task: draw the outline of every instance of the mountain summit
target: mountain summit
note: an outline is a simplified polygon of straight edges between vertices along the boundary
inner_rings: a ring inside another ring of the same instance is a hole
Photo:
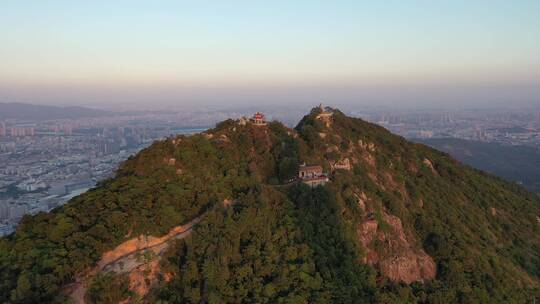
[[[201,134],[176,137],[157,142],[122,164],[115,176],[52,212],[24,217],[14,234],[0,240],[0,302],[13,303],[77,302],[84,303],[340,303],[526,303],[538,298],[540,291],[540,201],[538,197],[513,184],[463,165],[446,155],[421,144],[411,143],[379,126],[346,116],[339,110],[320,106],[311,110],[292,130],[277,122],[266,122],[261,112],[251,119],[228,120]]]

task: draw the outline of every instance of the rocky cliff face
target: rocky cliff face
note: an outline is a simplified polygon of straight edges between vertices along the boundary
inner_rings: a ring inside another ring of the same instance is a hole
[[[403,229],[401,221],[398,217],[382,212],[381,224],[375,219],[369,217],[362,221],[358,228],[358,237],[366,252],[363,262],[375,267],[386,277],[392,281],[409,284],[415,282],[426,282],[434,279],[436,275],[436,265],[433,259],[422,249],[416,246],[417,240],[408,240]]]
[[[436,263],[423,249],[414,231],[405,229],[400,218],[389,213],[388,209],[367,197],[365,192],[356,187],[354,196],[363,214],[358,220],[357,229],[358,238],[364,253],[363,262],[375,268],[385,277],[391,281],[409,284],[415,282],[427,282],[436,278]],[[377,153],[385,153],[383,148],[378,148],[376,143],[369,138],[352,138],[340,130],[343,126],[338,121],[337,125],[331,112],[324,115],[317,114],[314,121],[321,120],[318,132],[320,138],[317,142],[316,151],[326,151],[313,157],[323,156],[319,161],[327,163],[330,170],[338,172],[344,170],[350,171],[353,167],[351,163],[362,167],[365,174],[380,191],[394,191],[400,193],[400,198],[395,198],[395,203],[400,205],[410,200],[410,196],[402,183],[397,182],[391,172],[390,168],[382,167],[377,162]],[[433,165],[429,160],[425,159],[421,162],[433,172],[435,172]],[[401,159],[397,158],[395,161],[396,165]]]

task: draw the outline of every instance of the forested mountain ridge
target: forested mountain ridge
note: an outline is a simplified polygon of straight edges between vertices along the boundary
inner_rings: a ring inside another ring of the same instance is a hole
[[[345,115],[338,110],[315,108],[292,130],[275,121],[259,127],[245,120],[226,120],[203,134],[177,137],[157,142],[125,162],[114,177],[50,213],[25,217],[13,235],[0,239],[0,302],[15,303],[63,302],[70,299],[65,288],[96,265],[104,254],[141,235],[161,236],[198,217],[202,218],[188,237],[172,241],[165,251],[155,256],[148,254],[141,258],[154,266],[143,279],[149,288],[134,288],[137,278],[130,273],[102,273],[87,278],[85,301],[89,303],[145,302],[188,303],[527,303],[539,297],[540,263],[540,199],[520,187],[462,165],[447,155],[420,144],[411,143],[378,126]],[[330,183],[313,189],[293,180],[301,163],[321,165],[330,176]]]

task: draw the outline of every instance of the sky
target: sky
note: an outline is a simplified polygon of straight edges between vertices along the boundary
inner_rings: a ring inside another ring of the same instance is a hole
[[[321,101],[345,103],[427,104],[469,104],[540,103],[540,1],[457,0],[449,1],[278,1],[151,1],[123,0],[109,1],[1,0],[0,5],[0,102],[19,102],[108,106],[177,106],[273,103],[317,103]]]

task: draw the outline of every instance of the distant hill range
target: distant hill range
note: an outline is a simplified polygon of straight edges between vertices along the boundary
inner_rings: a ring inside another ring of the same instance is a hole
[[[37,105],[21,103],[0,103],[0,119],[9,119],[32,120],[41,120],[64,119],[72,119],[86,117],[106,116],[111,114],[111,112],[83,107],[62,107],[41,105]]]
[[[520,146],[511,146],[477,141],[473,141],[453,138],[443,138],[439,139],[428,139],[416,140],[439,150],[447,153],[466,164],[478,169],[497,175],[511,181],[522,183],[524,187],[535,192],[540,193],[540,150],[532,147]]]

